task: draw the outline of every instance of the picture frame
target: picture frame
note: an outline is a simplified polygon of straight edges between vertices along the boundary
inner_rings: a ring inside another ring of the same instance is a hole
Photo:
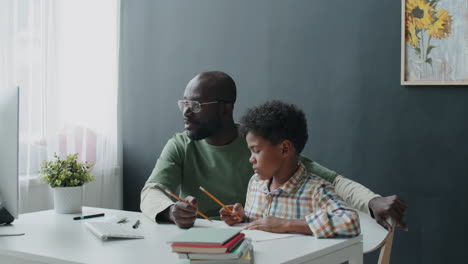
[[[468,36],[468,15],[468,6],[465,0],[402,0],[401,19],[401,85],[468,85]]]

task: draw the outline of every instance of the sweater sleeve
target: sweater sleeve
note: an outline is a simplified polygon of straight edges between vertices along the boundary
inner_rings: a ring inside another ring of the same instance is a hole
[[[173,204],[172,200],[164,194],[161,188],[169,189],[171,191],[175,191],[180,186],[183,177],[182,172],[183,165],[184,149],[181,136],[176,135],[168,141],[156,163],[154,168],[145,185],[141,192],[140,208],[144,215],[150,218],[151,220],[156,221],[156,216],[168,207]]]
[[[307,158],[303,156],[300,156],[299,158],[306,168],[308,172],[310,172],[329,182],[329,183],[333,183],[335,179],[338,175],[338,173],[325,167],[318,163]]]
[[[141,199],[140,208],[144,215],[151,219],[152,221],[156,222],[156,216],[167,208],[173,204],[173,201],[166,196],[160,188],[166,188],[163,186],[159,185],[156,183],[147,183],[144,187],[141,192]]]
[[[366,212],[367,214],[371,215],[370,210],[368,205],[370,200],[376,197],[380,197],[380,195],[374,193],[370,190],[364,186],[358,183],[346,178],[342,176],[337,176],[334,181],[333,185],[337,194],[342,197],[344,201],[352,207],[362,212]]]
[[[376,197],[382,197],[379,195],[374,193],[369,189],[362,185],[356,182],[344,177],[333,171],[327,168],[316,162],[301,156],[301,160],[309,171],[327,181],[331,183],[335,189],[336,193],[349,205],[354,208],[360,211],[365,212],[371,215],[368,205],[370,200]]]

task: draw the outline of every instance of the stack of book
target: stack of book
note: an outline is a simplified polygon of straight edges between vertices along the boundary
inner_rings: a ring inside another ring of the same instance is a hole
[[[181,259],[180,263],[205,264],[219,263],[228,264],[249,264],[253,263],[253,253],[251,240],[245,238],[245,236],[239,229],[227,228],[191,228],[168,241],[171,245],[172,251],[178,254],[179,258]]]

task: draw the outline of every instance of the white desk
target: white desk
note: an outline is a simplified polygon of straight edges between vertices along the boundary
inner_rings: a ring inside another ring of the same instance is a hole
[[[52,210],[33,213],[23,214],[10,227],[0,227],[0,233],[13,232],[25,232],[25,236],[0,237],[0,263],[132,263],[177,263],[179,259],[176,254],[172,253],[169,245],[165,241],[183,231],[174,225],[168,224],[155,224],[140,213],[106,209],[83,207],[83,215],[105,212],[106,217],[113,215],[120,217],[124,216],[141,219],[140,229],[145,233],[145,239],[127,240],[117,240],[101,241],[85,228],[84,221],[95,221],[99,218],[75,221],[71,219],[75,215],[65,214],[57,214]],[[254,243],[254,258],[256,264],[287,263],[341,263],[348,260],[350,264],[362,264],[363,260],[362,247],[362,236],[350,239],[316,239],[311,236],[301,236]]]

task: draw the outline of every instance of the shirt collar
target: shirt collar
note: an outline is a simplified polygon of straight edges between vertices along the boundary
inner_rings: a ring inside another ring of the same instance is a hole
[[[298,168],[291,178],[281,186],[277,189],[281,189],[284,192],[289,194],[294,193],[301,184],[303,180],[307,173],[307,172],[304,165],[300,161],[299,164]]]
[[[305,167],[302,162],[299,161],[299,166],[298,168],[291,178],[277,189],[271,193],[283,192],[288,193],[294,193],[301,184],[305,176],[307,176],[307,171]],[[255,180],[260,181],[260,188],[259,188],[262,192],[266,194],[270,192],[268,189],[268,187],[270,180],[261,180],[257,175]]]

